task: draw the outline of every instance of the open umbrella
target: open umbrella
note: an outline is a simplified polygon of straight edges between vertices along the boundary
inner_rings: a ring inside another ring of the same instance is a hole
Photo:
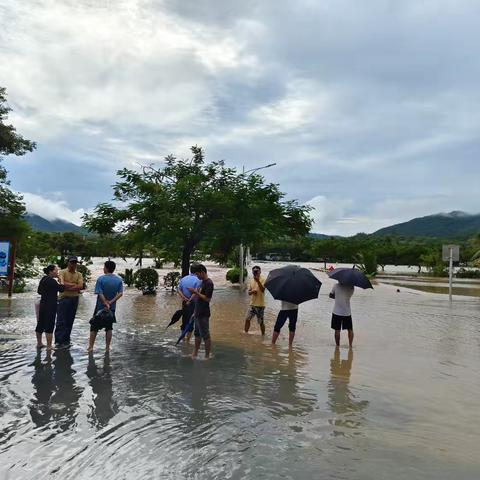
[[[336,280],[341,284],[347,286],[356,286],[364,289],[373,288],[372,284],[365,274],[361,270],[354,268],[337,268],[329,273],[329,277]]]
[[[281,300],[295,304],[299,304],[318,297],[321,285],[321,283],[310,270],[294,265],[290,265],[285,267],[273,270],[269,274],[265,283],[265,286],[276,300]]]
[[[183,309],[179,309],[181,310],[178,310],[172,315],[170,323],[168,324],[166,328],[178,322],[182,317],[183,313]]]

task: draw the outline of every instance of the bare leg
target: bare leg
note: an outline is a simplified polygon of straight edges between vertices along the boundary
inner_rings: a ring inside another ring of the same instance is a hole
[[[207,338],[209,339],[204,340],[205,348],[205,357],[207,360],[210,356],[211,346],[211,338]]]
[[[262,335],[263,337],[265,334],[265,325],[263,321],[260,323],[260,327]]]
[[[340,344],[340,330],[335,330],[335,332],[334,336],[336,345],[339,346]]]
[[[199,336],[195,336],[194,349],[194,351],[192,355],[192,358],[196,358],[198,354],[200,348],[201,342],[201,337]]]
[[[53,333],[46,333],[47,345],[47,350],[52,350],[52,347]]]
[[[289,348],[292,348],[293,342],[295,335],[295,331],[290,331],[289,334]]]
[[[272,344],[274,345],[276,342],[280,333],[281,332],[278,332],[274,331],[272,335]]]
[[[251,325],[251,316],[248,316],[245,320],[245,324],[244,329],[245,333],[248,333]]]
[[[98,332],[94,331],[91,331],[90,334],[89,341],[88,352],[92,352],[93,350],[94,345],[96,337]]]
[[[42,342],[42,333],[36,332],[37,344],[37,348],[42,348],[44,346]]]
[[[189,343],[193,332],[192,331],[188,331],[184,339],[186,343]]]
[[[348,332],[348,334],[349,346],[352,347],[354,336],[354,334],[353,329],[349,329]]]
[[[106,331],[106,352],[109,352],[110,348],[110,346],[113,334],[113,330],[110,330]]]

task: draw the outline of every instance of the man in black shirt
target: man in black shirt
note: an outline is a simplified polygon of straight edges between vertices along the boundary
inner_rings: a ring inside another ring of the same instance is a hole
[[[205,358],[208,359],[210,357],[211,341],[209,329],[210,309],[210,302],[213,294],[214,286],[212,280],[208,277],[206,267],[201,264],[195,266],[194,273],[202,282],[202,283],[199,289],[189,287],[188,290],[196,297],[194,317],[195,325],[194,333],[195,337],[195,345],[192,357],[196,359],[203,338],[205,346]]]

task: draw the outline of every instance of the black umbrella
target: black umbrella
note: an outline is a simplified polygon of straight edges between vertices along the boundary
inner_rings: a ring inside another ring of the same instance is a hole
[[[292,265],[273,270],[269,274],[265,283],[265,286],[276,300],[281,300],[295,304],[299,304],[318,297],[321,285],[321,282],[313,274],[310,270]]]
[[[372,284],[365,274],[361,270],[354,268],[337,268],[329,273],[329,277],[338,281],[340,284],[353,287],[356,286],[364,289],[373,288]]]
[[[182,317],[183,311],[183,309],[179,309],[181,310],[177,310],[173,315],[170,322],[167,326],[166,328],[167,328],[172,325],[179,321]]]

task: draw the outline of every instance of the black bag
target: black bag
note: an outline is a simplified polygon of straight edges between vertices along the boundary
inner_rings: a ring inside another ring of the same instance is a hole
[[[101,329],[112,323],[114,319],[113,313],[109,310],[101,309],[91,318],[89,322],[91,326],[92,326],[96,329]]]

